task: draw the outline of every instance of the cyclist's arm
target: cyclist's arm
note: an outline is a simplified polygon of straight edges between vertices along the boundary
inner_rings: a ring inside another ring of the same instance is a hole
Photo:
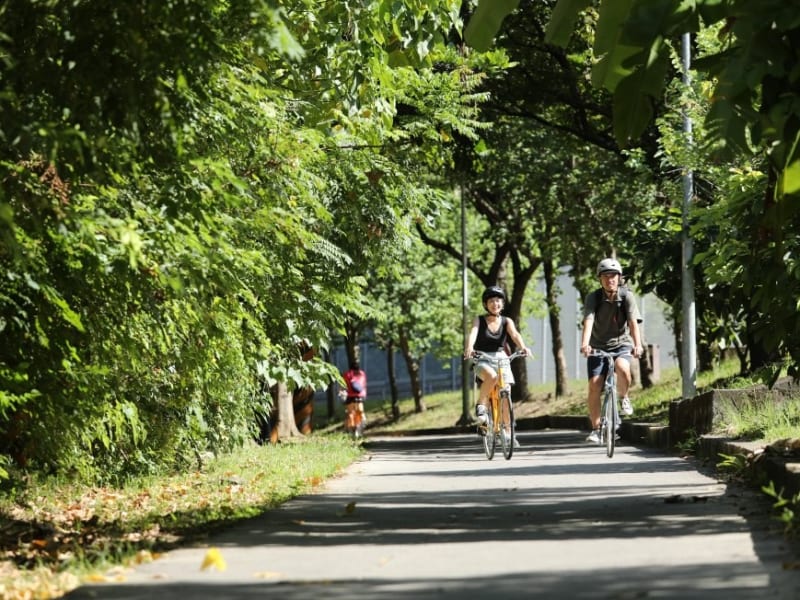
[[[641,334],[638,322],[635,318],[631,318],[633,319],[629,319],[629,327],[630,331],[633,341],[633,356],[636,358],[640,358],[643,354],[643,347],[641,341]]]
[[[473,324],[468,337],[464,351],[464,358],[467,359],[471,357],[474,348],[474,344],[477,338],[478,331],[479,325],[479,320],[477,316],[473,321]]]
[[[591,334],[593,326],[594,316],[595,315],[591,314],[586,316],[583,323],[583,327],[580,350],[585,357],[592,353],[592,348],[590,345]]]
[[[531,354],[529,350],[525,344],[523,339],[521,335],[517,329],[512,319],[508,318],[506,320],[506,330],[509,336],[520,351],[522,351],[527,355]]]

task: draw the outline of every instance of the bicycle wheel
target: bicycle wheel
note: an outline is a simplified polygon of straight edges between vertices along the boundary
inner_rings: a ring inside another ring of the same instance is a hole
[[[499,432],[503,455],[506,460],[509,460],[513,454],[515,432],[514,427],[513,405],[510,394],[507,390],[500,391],[500,404],[499,417],[500,423]]]
[[[606,393],[604,403],[604,413],[603,415],[605,423],[605,441],[607,456],[612,459],[614,453],[618,418],[615,408],[616,402],[616,392],[612,389]]]
[[[491,460],[494,456],[496,440],[493,416],[492,413],[493,412],[490,408],[487,412],[487,427],[486,434],[482,438],[485,453],[488,460]]]

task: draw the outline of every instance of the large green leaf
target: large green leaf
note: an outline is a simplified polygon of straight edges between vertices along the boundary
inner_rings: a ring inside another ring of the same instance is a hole
[[[601,56],[613,51],[619,42],[623,26],[630,13],[634,0],[603,0],[601,4],[594,47],[594,51],[597,56]]]
[[[651,121],[653,116],[652,98],[640,91],[638,87],[638,77],[632,76],[622,80],[614,92],[614,134],[618,144],[622,147],[627,147],[641,134]]]
[[[465,30],[464,36],[467,43],[478,51],[485,51],[489,49],[495,36],[500,29],[503,19],[517,8],[520,0],[481,0],[475,12],[470,19]]]
[[[565,47],[568,43],[573,32],[576,20],[580,12],[590,5],[590,0],[559,0],[554,8],[546,29],[545,38],[546,42]]]
[[[800,193],[800,158],[788,165],[780,175],[778,183],[778,195],[781,196]]]

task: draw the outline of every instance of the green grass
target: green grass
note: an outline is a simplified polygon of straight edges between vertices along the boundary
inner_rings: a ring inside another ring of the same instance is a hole
[[[754,401],[737,405],[722,403],[722,424],[717,432],[731,438],[759,442],[772,443],[781,440],[800,437],[800,405],[795,399],[779,402],[767,401],[755,397]]]

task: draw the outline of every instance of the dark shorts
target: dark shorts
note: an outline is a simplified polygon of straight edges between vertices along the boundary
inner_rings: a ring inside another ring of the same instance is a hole
[[[599,375],[606,376],[608,369],[608,364],[602,357],[592,355],[587,358],[587,364],[588,378],[590,379]],[[633,346],[624,346],[607,351],[616,358],[622,358],[631,363],[633,358],[632,354]]]
[[[345,401],[345,404],[356,403],[363,403],[365,399],[364,397],[347,397]]]

